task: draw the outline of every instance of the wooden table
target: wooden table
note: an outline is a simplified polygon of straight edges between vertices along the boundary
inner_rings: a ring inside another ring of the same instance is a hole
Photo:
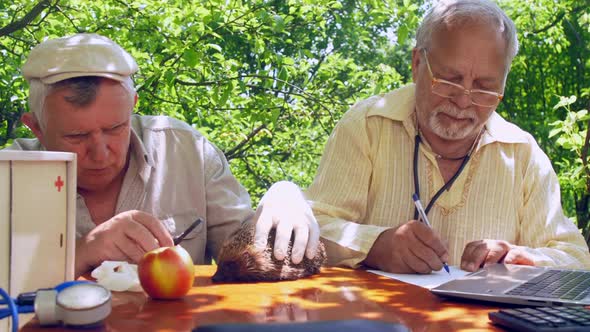
[[[216,268],[212,266],[197,266],[195,284],[189,294],[182,300],[170,301],[151,300],[143,293],[113,292],[113,310],[100,330],[111,331],[189,331],[197,325],[237,322],[294,322],[347,319],[369,319],[403,323],[413,331],[452,331],[499,330],[488,323],[487,313],[500,307],[473,302],[444,300],[432,294],[428,290],[363,271],[337,268],[324,268],[321,274],[310,278],[294,281],[247,284],[215,284],[210,279]],[[41,329],[34,318],[21,331],[56,331],[68,330],[59,328]]]

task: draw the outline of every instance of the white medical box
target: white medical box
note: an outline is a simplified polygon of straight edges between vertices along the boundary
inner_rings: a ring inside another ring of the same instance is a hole
[[[60,283],[74,278],[75,225],[76,197],[76,157],[74,153],[35,151],[18,151],[2,150],[0,154],[0,286],[14,298],[20,293],[54,286]],[[7,320],[0,322],[0,331],[7,330],[10,325]]]

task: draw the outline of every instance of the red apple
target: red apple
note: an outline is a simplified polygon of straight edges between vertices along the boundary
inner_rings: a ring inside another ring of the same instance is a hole
[[[178,245],[173,247],[162,247],[146,253],[138,263],[138,275],[141,285],[148,295],[155,299],[177,299],[186,295],[193,285],[194,277],[194,264],[188,252]]]

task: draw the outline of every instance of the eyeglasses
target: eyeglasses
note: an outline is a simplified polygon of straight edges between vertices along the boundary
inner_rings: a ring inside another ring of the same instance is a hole
[[[499,93],[491,91],[476,89],[465,89],[462,85],[438,78],[433,75],[427,56],[426,49],[422,48],[427,66],[431,79],[431,89],[432,93],[445,98],[451,98],[463,94],[468,95],[472,104],[484,107],[493,107],[498,105],[503,98],[503,95]]]

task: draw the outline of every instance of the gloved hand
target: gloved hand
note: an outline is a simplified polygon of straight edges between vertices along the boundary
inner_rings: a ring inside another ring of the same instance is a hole
[[[286,181],[282,181],[274,184],[262,198],[256,212],[255,219],[256,224],[255,237],[255,247],[260,250],[265,250],[270,230],[276,226],[276,234],[274,246],[274,255],[276,259],[281,260],[285,258],[292,233],[295,234],[291,255],[291,260],[295,265],[302,261],[304,253],[310,259],[314,258],[319,242],[319,226],[303,194],[296,184]]]

